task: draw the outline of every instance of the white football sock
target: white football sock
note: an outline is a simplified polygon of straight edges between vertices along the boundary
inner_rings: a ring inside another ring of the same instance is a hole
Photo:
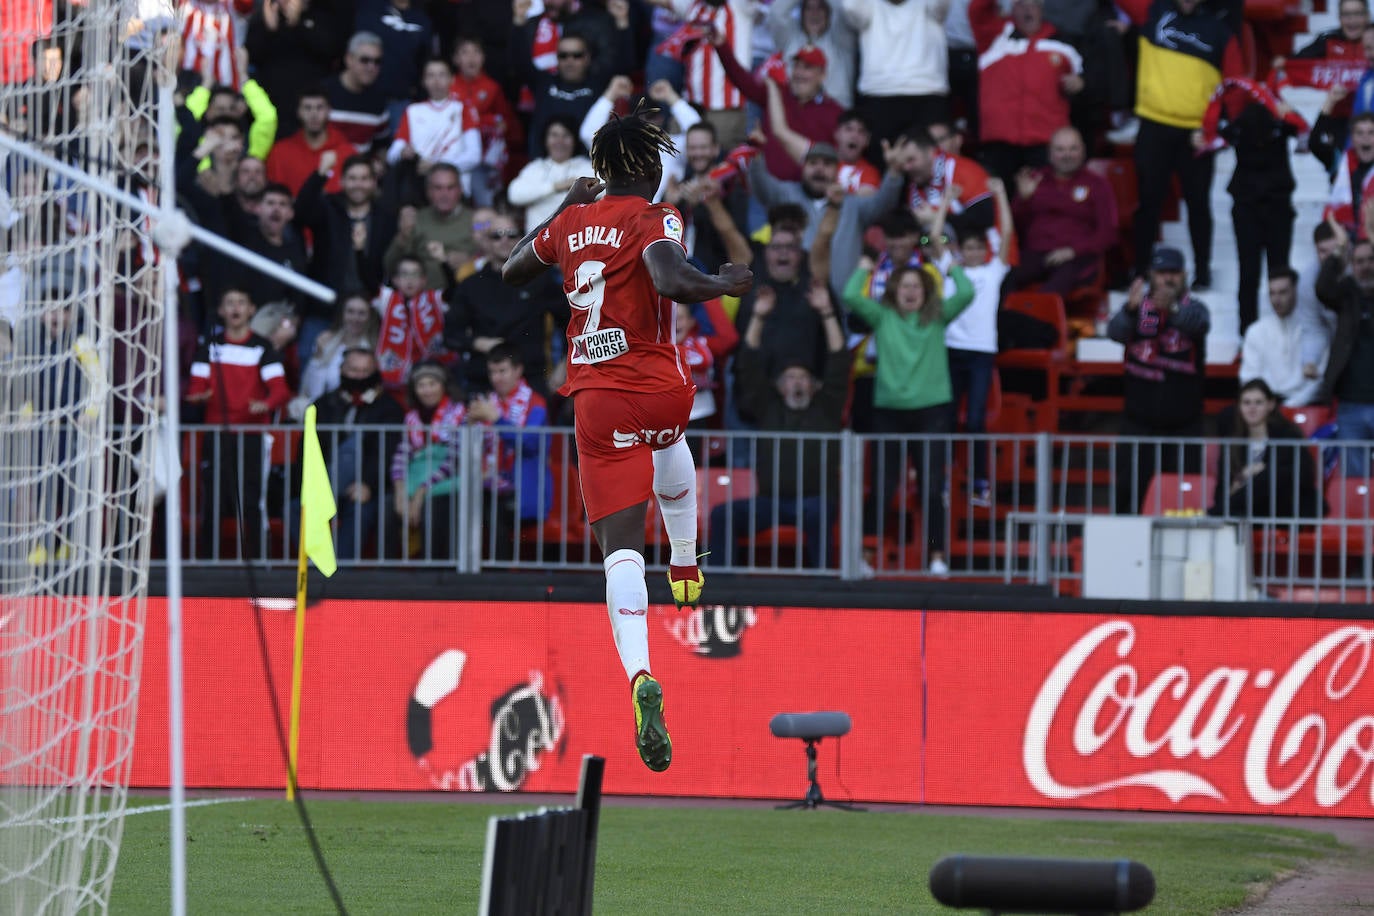
[[[654,470],[654,492],[671,548],[670,564],[677,566],[696,566],[697,514],[696,470],[689,446],[684,437],[671,446],[653,452]]]
[[[647,631],[647,617],[648,597],[644,571],[644,560],[639,552],[629,549],[620,549],[604,559],[608,611],[616,647],[628,678],[633,678],[637,673],[650,671]]]

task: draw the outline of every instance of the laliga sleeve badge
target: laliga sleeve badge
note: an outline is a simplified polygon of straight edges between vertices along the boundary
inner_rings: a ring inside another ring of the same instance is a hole
[[[666,237],[681,243],[684,235],[684,228],[682,220],[676,213],[668,212],[663,218],[663,230]]]

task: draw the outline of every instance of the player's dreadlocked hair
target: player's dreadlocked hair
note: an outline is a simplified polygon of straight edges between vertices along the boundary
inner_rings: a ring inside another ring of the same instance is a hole
[[[642,99],[633,113],[623,118],[615,115],[597,131],[593,139],[590,157],[595,172],[605,183],[621,185],[629,184],[650,178],[661,165],[660,153],[676,154],[676,147],[664,128],[647,120],[645,116],[657,113],[658,109],[646,108]]]

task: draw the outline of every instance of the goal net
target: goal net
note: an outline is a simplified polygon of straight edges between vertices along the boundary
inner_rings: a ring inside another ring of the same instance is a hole
[[[158,138],[155,107],[164,68],[163,37],[145,21],[161,7],[170,24],[173,0],[2,0],[0,14],[0,232],[5,247],[0,284],[0,714],[0,913],[60,913],[108,909],[130,776],[153,514],[152,467],[160,397],[164,267],[151,243],[149,220],[128,204],[134,198],[156,203],[159,157],[172,155],[172,140]],[[89,176],[63,174],[52,159]]]

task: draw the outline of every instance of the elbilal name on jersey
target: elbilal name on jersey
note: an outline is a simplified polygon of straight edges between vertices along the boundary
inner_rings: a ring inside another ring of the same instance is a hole
[[[573,252],[592,245],[608,245],[614,248],[620,248],[624,237],[624,231],[613,227],[597,226],[587,226],[567,236],[568,252]]]

